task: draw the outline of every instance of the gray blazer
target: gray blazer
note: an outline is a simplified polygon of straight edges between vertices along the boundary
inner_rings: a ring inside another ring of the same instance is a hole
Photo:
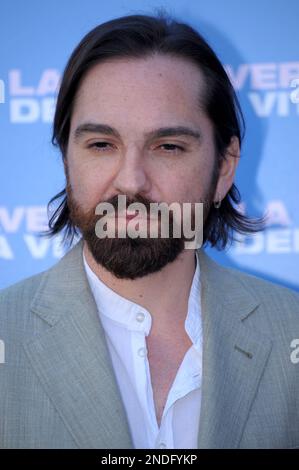
[[[5,346],[5,362],[0,365],[0,448],[133,448],[132,441],[125,412],[94,300],[87,281],[82,260],[82,241],[51,269],[0,292],[0,336]],[[198,437],[198,448],[290,448],[299,446],[299,365],[291,361],[291,341],[299,336],[299,296],[289,290],[221,266],[212,261],[203,251],[199,249],[201,272],[203,324],[203,374],[201,414]]]

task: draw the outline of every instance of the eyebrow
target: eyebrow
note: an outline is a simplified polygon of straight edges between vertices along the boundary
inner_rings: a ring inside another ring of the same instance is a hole
[[[146,133],[145,134],[146,139],[151,140],[157,138],[175,136],[186,136],[191,137],[197,140],[201,140],[201,133],[197,130],[184,126],[177,126],[173,127],[164,127],[153,130]],[[87,122],[80,125],[76,128],[74,132],[74,136],[75,140],[78,140],[86,134],[91,133],[103,134],[120,138],[120,134],[117,130],[110,126],[105,124]]]

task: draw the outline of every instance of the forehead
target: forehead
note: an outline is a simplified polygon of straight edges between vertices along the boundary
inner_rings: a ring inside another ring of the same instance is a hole
[[[127,122],[139,124],[146,118],[149,125],[151,120],[155,123],[165,124],[165,119],[174,121],[178,119],[189,120],[198,117],[203,111],[201,104],[204,93],[205,86],[203,74],[199,68],[189,60],[165,55],[155,55],[150,57],[137,59],[133,58],[127,59],[123,58],[111,59],[100,63],[91,68],[83,79],[76,96],[74,109],[72,118],[78,122],[88,119],[99,120],[117,120],[121,124]]]

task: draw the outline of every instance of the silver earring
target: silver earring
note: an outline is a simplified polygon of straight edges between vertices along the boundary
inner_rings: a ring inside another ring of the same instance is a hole
[[[219,209],[221,205],[221,201],[222,203],[220,195],[218,195],[219,199],[216,201],[214,201],[214,207],[217,209]]]

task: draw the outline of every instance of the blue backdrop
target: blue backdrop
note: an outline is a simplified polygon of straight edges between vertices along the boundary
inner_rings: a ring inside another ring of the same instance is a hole
[[[163,7],[178,19],[188,22],[204,35],[225,65],[236,89],[245,115],[247,130],[236,182],[242,194],[246,212],[251,215],[269,214],[267,231],[250,239],[243,239],[224,252],[207,250],[213,257],[221,262],[299,290],[299,226],[298,193],[299,161],[298,155],[299,133],[298,129],[299,103],[299,0],[198,0],[139,1],[112,0],[108,2],[97,0],[52,0],[47,2],[38,0],[2,0],[0,4],[0,137],[0,289],[23,278],[43,270],[55,263],[63,253],[59,240],[39,239],[38,234],[47,224],[46,205],[49,199],[64,187],[64,178],[60,155],[51,145],[51,128],[58,82],[67,59],[75,46],[87,31],[99,23],[126,14],[152,14],[157,7]]]

